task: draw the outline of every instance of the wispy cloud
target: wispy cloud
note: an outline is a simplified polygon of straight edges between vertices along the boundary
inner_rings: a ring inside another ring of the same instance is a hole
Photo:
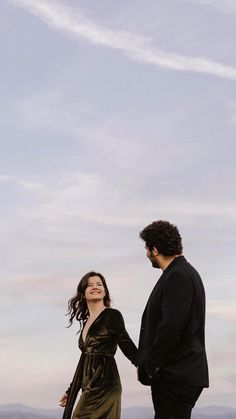
[[[41,190],[40,201],[34,206],[22,208],[20,212],[23,217],[36,223],[40,220],[49,223],[61,222],[64,227],[71,219],[74,224],[75,220],[93,222],[105,226],[141,226],[145,219],[150,220],[158,207],[159,213],[170,217],[185,218],[198,216],[207,217],[220,217],[224,216],[224,219],[235,220],[236,215],[235,205],[230,205],[226,203],[220,203],[216,204],[207,200],[201,204],[200,209],[197,204],[198,200],[192,202],[176,199],[173,206],[172,199],[162,198],[149,200],[145,202],[134,194],[132,202],[127,203],[125,207],[120,206],[120,202],[127,200],[128,192],[124,185],[121,191],[114,190],[105,177],[95,173],[74,172],[65,176],[52,184],[49,183],[44,185]],[[20,179],[20,186],[32,185],[32,191],[36,188],[39,183],[28,180]],[[111,199],[107,200],[107,191]],[[93,203],[96,202],[96,211]]]
[[[236,4],[235,0],[191,0],[192,2],[200,4],[206,6],[211,6],[215,8],[215,9],[225,13],[236,13]]]
[[[228,322],[234,321],[235,323],[236,317],[236,308],[234,304],[232,302],[231,304],[228,302],[216,300],[217,301],[211,300],[208,303],[208,314],[213,317],[215,317],[219,319],[224,320]]]
[[[48,218],[51,213],[50,219],[66,218],[75,217],[81,217],[81,219],[92,221],[106,225],[140,226],[145,218],[150,218],[157,207],[159,212],[170,216],[189,217],[199,216],[208,217],[223,217],[234,220],[236,216],[235,205],[231,206],[223,203],[217,205],[207,200],[201,204],[201,209],[197,204],[197,200],[191,203],[180,200],[175,200],[174,206],[171,199],[153,199],[145,203],[137,197],[133,196],[133,202],[127,203],[125,208],[119,208],[119,203],[127,199],[125,187],[122,192],[109,190],[111,198],[107,203],[106,196],[106,191],[110,187],[103,177],[91,174],[86,176],[81,173],[75,173],[67,182],[54,185],[54,195],[51,193],[51,200],[48,202],[49,190],[47,194],[47,199],[43,205],[36,208],[30,214],[32,218],[40,218],[44,216]],[[94,196],[97,203],[95,212],[93,207]],[[72,207],[68,207],[68,202],[73,202]]]
[[[27,179],[4,175],[0,175],[0,184],[9,182],[33,194],[37,193],[38,198],[37,203],[29,206],[21,207],[18,212],[24,219],[37,224],[39,220],[46,223],[55,223],[60,222],[61,226],[76,220],[92,222],[105,226],[123,226],[136,227],[142,225],[145,220],[151,219],[157,208],[159,213],[170,217],[174,217],[179,219],[197,217],[223,217],[226,219],[234,221],[236,217],[236,209],[234,203],[230,204],[223,202],[213,202],[207,199],[201,203],[201,207],[197,206],[198,198],[192,201],[176,198],[173,205],[172,198],[167,198],[149,199],[145,201],[137,195],[133,194],[133,198],[132,202],[127,203],[125,207],[121,206],[120,202],[127,201],[128,195],[128,189],[124,183],[121,191],[113,190],[112,187],[106,177],[95,172],[86,173],[81,171],[69,173],[51,181],[47,182],[29,177],[28,175]],[[110,199],[107,201],[107,194],[109,190]],[[96,202],[96,211],[93,203]]]
[[[62,30],[74,37],[84,39],[93,44],[106,46],[121,51],[131,59],[139,61],[148,64],[152,64],[164,68],[175,70],[209,74],[227,79],[236,80],[236,68],[229,66],[223,64],[204,57],[190,57],[173,53],[167,53],[153,46],[152,39],[137,35],[127,31],[119,30],[114,30],[94,22],[81,14],[78,9],[58,2],[42,0],[36,3],[31,0],[9,0],[10,2],[19,6],[27,10],[38,17],[53,29]]]
[[[43,186],[43,183],[41,182],[31,180],[27,180],[22,178],[18,178],[17,176],[5,175],[0,175],[0,184],[4,184],[8,183],[9,184],[14,184],[21,187],[26,190],[30,191],[31,192],[36,192],[42,190]]]

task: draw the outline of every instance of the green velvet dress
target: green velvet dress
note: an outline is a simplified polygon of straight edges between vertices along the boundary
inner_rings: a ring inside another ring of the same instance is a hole
[[[120,379],[114,356],[118,345],[126,357],[135,365],[137,365],[137,356],[138,352],[136,347],[126,331],[123,318],[121,314],[118,310],[110,308],[105,308],[97,317],[88,330],[85,342],[83,342],[81,331],[79,342],[79,347],[82,353],[72,382],[68,391],[68,398],[63,417],[63,419],[95,419],[119,419],[121,410],[121,391],[122,391]],[[82,392],[77,405],[72,416],[73,405],[81,388]]]

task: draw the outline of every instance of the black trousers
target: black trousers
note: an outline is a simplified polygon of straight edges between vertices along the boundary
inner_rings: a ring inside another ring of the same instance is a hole
[[[151,387],[152,397],[155,413],[155,419],[190,419],[192,410],[203,389],[202,387],[193,387],[182,384],[172,382],[160,377],[153,381]]]

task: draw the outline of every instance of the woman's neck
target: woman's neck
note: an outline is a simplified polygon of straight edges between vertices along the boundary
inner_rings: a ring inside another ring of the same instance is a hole
[[[105,307],[104,303],[100,301],[96,301],[98,302],[93,302],[87,303],[89,313],[89,317],[93,317],[99,314]]]

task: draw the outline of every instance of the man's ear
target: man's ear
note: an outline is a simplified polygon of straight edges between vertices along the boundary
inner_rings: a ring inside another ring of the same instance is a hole
[[[152,252],[153,256],[157,256],[159,253],[158,249],[155,247],[153,247]]]

